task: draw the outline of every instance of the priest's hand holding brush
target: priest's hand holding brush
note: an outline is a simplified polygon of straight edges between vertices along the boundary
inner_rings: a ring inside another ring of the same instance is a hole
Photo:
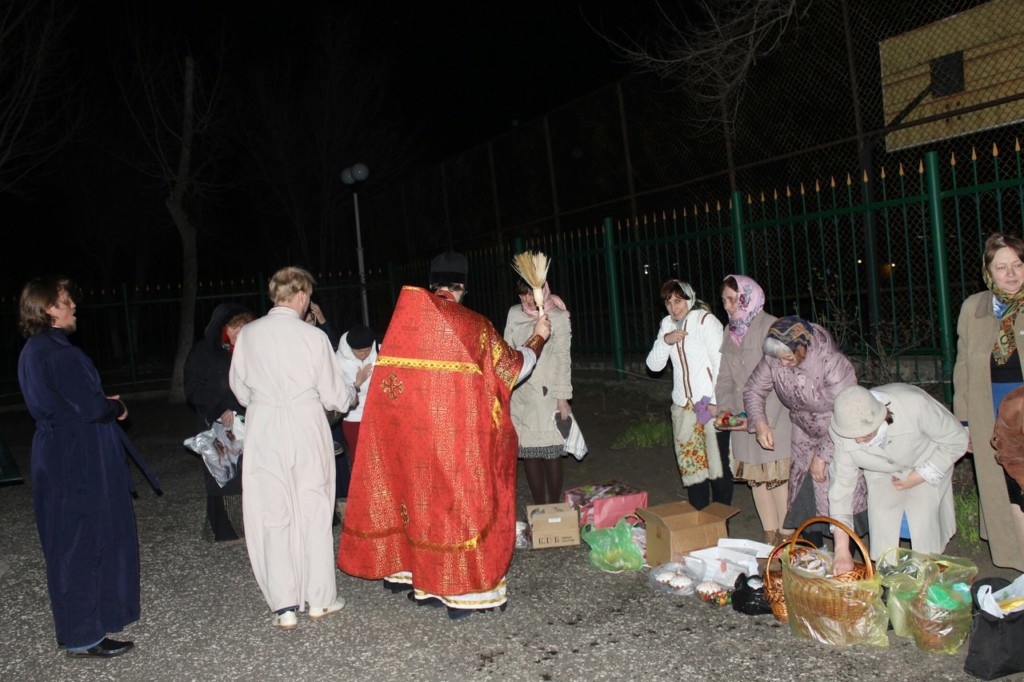
[[[542,252],[531,252],[527,251],[516,255],[513,259],[513,268],[532,289],[534,298],[538,313],[538,319],[533,332],[543,340],[547,340],[551,332],[551,324],[545,312],[544,297],[544,288],[550,263],[548,257]],[[531,344],[527,342],[527,347]]]

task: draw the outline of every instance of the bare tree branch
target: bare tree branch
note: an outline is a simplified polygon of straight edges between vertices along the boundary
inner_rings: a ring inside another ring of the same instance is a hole
[[[805,15],[811,3],[798,0],[700,0],[699,7],[703,16],[702,20],[682,26],[659,4],[662,26],[658,35],[646,41],[631,39],[621,42],[604,37],[628,61],[645,71],[649,71],[685,90],[695,100],[709,104],[702,122],[717,125],[722,123],[722,109],[732,123],[751,70],[760,59],[778,48],[791,23]]]
[[[54,154],[71,138],[81,121],[80,115],[75,114],[73,94],[76,86],[61,70],[68,55],[60,42],[73,15],[60,5],[59,0],[29,0],[22,2],[7,2],[0,18],[0,192],[9,191]]]
[[[602,37],[628,61],[643,71],[648,71],[684,90],[692,100],[705,106],[699,107],[688,121],[699,127],[723,129],[731,187],[736,188],[736,178],[732,147],[737,113],[752,69],[760,59],[778,48],[791,23],[805,15],[811,3],[806,0],[700,0],[698,6],[703,18],[683,24],[659,3],[661,26],[656,35],[644,40],[632,37],[618,42],[599,32]]]

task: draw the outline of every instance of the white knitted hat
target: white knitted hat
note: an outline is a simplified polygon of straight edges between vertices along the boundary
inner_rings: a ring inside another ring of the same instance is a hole
[[[887,416],[887,408],[867,389],[861,386],[852,386],[843,390],[837,397],[834,405],[831,423],[832,430],[841,437],[853,439],[870,435],[880,426]]]

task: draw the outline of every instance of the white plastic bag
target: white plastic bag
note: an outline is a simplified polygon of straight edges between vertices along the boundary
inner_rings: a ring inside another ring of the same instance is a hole
[[[223,487],[238,474],[238,458],[242,455],[245,430],[244,417],[235,413],[233,427],[228,430],[220,420],[215,421],[212,428],[185,440],[184,445],[201,456],[207,468],[220,487]]]
[[[1024,573],[1009,585],[994,593],[990,585],[983,585],[978,589],[977,600],[980,609],[993,616],[1002,619],[1008,614],[1024,610],[1024,603],[1019,604],[1005,612],[999,602],[1007,602],[1015,598],[1024,598]]]
[[[557,411],[553,413],[552,419],[564,440],[564,451],[574,456],[576,460],[581,461],[588,452],[588,448],[586,444],[581,431],[576,420],[575,415],[571,415],[565,420],[561,419]]]

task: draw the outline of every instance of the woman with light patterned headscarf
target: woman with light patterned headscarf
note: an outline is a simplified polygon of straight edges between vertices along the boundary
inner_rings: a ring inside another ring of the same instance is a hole
[[[793,531],[784,525],[788,504],[791,428],[788,410],[782,404],[773,390],[766,398],[766,411],[775,442],[775,449],[765,449],[759,445],[753,433],[748,432],[748,421],[744,412],[743,392],[749,377],[763,356],[762,343],[776,317],[764,311],[765,293],[753,279],[740,275],[729,275],[722,281],[721,298],[729,319],[726,335],[721,346],[722,359],[716,389],[718,411],[717,428],[729,434],[734,479],[746,481],[752,492],[755,505],[763,527],[765,542],[773,545]],[[730,415],[735,423],[728,422]]]

